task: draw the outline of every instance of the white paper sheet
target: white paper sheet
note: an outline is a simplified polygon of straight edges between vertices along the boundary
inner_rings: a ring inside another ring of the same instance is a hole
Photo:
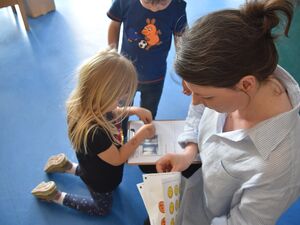
[[[184,128],[185,121],[181,120],[169,121],[155,121],[153,122],[155,126],[156,130],[156,134],[154,138],[145,140],[145,142],[139,146],[133,155],[129,158],[128,163],[131,164],[154,164],[162,156],[170,152],[177,153],[182,152],[183,150],[177,141],[178,136],[183,132]],[[130,121],[129,124],[128,135],[128,139],[132,138],[137,130],[144,124],[140,121]]]

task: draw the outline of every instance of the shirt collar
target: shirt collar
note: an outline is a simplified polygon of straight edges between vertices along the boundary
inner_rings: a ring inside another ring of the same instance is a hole
[[[275,77],[282,82],[286,89],[293,107],[293,109],[287,112],[278,115],[267,120],[263,121],[247,131],[248,135],[254,144],[258,151],[262,156],[265,160],[269,157],[270,153],[278,146],[296,124],[295,121],[299,119],[300,97],[300,92],[299,85],[291,75],[281,67],[279,65],[274,73]]]
[[[270,153],[277,147],[288,134],[295,125],[295,121],[299,118],[300,98],[300,91],[298,83],[294,79],[289,73],[282,68],[283,67],[278,66],[274,72],[274,76],[282,82],[286,89],[293,107],[292,110],[278,115],[262,122],[249,129],[244,129],[227,132],[222,133],[220,129],[217,130],[217,136],[225,138],[235,142],[241,141],[248,137],[252,142],[255,146],[257,150],[265,161],[269,157]],[[225,122],[226,114],[219,114],[218,123],[223,125],[220,127],[223,127]]]

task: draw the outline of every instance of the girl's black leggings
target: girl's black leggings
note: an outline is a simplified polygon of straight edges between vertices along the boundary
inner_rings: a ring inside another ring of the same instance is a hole
[[[107,214],[111,211],[113,199],[112,194],[112,192],[100,193],[96,192],[89,188],[90,194],[92,196],[80,196],[73,194],[71,194],[67,193],[63,201],[63,205],[70,208],[86,213],[90,215],[102,216]],[[80,168],[79,165],[76,169],[76,173],[75,174],[76,176],[80,176]]]

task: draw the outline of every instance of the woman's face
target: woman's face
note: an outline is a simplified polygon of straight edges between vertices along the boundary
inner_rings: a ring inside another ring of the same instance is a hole
[[[242,91],[238,89],[224,88],[219,88],[208,86],[202,86],[186,82],[187,87],[191,90],[192,94],[193,102],[194,105],[199,104],[203,104],[207,107],[221,113],[230,113],[240,109],[244,108],[248,105],[249,101],[249,96]]]

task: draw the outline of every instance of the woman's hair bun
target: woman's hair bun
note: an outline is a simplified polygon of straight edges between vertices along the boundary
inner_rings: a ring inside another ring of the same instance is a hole
[[[262,33],[262,35],[267,35],[272,37],[271,31],[279,24],[281,20],[280,17],[282,14],[286,16],[286,22],[284,32],[285,36],[288,36],[290,26],[293,15],[293,3],[288,0],[247,0],[245,4],[241,7],[240,11],[246,22],[251,26],[258,28]]]

